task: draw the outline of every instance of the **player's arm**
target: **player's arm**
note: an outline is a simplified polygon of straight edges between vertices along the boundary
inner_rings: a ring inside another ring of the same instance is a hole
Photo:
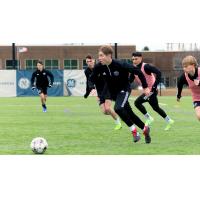
[[[89,77],[88,82],[88,86],[91,90],[95,88],[96,87],[94,87],[96,82],[98,78],[99,72],[99,66],[98,68],[96,64],[92,72],[92,73]]]
[[[157,90],[157,85],[160,83],[161,79],[161,71],[155,67],[148,64],[147,63],[144,67],[144,69],[147,74],[151,74],[152,73],[156,75],[155,79],[156,77],[154,85],[152,87],[152,92],[158,91]]]
[[[178,89],[177,94],[177,101],[180,101],[180,99],[182,96],[181,97],[182,90],[184,85],[188,85],[187,81],[185,77],[185,76],[184,72],[178,79],[177,84],[177,91]]]
[[[54,78],[53,74],[49,71],[46,71],[47,74],[50,79],[49,87],[52,87],[53,86]]]
[[[34,81],[35,83],[36,73],[34,71],[31,78],[31,86],[33,91],[35,88]]]
[[[86,78],[86,93],[84,94],[84,98],[87,98],[92,90],[93,89],[95,88],[93,84],[93,88],[91,87],[89,87],[89,83],[90,75],[87,70],[84,71]]]
[[[125,68],[132,74],[137,75],[140,80],[142,84],[142,86],[144,90],[145,95],[149,95],[150,93],[150,89],[149,91],[148,85],[146,81],[146,79],[142,72],[139,68],[133,67],[131,64],[125,63],[123,65],[124,69]]]
[[[133,83],[135,79],[135,75],[132,73],[130,73],[129,78],[129,82],[132,83]]]

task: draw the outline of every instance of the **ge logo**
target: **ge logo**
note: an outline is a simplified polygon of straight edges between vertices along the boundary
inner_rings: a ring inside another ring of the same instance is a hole
[[[67,82],[67,87],[71,88],[75,87],[76,83],[76,80],[72,79],[68,79]]]
[[[21,78],[18,82],[18,86],[22,89],[28,89],[30,86],[30,81],[26,78]]]

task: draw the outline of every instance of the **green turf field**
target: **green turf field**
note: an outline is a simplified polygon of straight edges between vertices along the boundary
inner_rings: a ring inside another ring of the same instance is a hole
[[[139,143],[133,143],[131,134],[127,126],[123,123],[123,128],[119,131],[114,131],[114,122],[110,116],[106,116],[101,113],[97,104],[95,96],[87,99],[80,97],[49,97],[47,103],[48,109],[48,113],[43,113],[40,104],[39,96],[30,98],[26,97],[18,98],[0,98],[0,154],[13,154],[22,155],[27,154],[32,155],[30,148],[30,143],[33,138],[40,136],[47,139],[49,147],[45,154],[46,155],[133,155],[131,154],[147,155],[151,154],[156,155],[168,154],[172,155],[183,154],[200,154],[200,124],[195,117],[194,110],[191,102],[191,97],[183,97],[181,103],[177,103],[175,97],[160,97],[159,99],[161,106],[175,121],[173,128],[167,132],[163,130],[166,124],[164,120],[148,107],[150,112],[155,120],[151,127],[152,144],[145,144],[143,135]],[[129,100],[135,112],[134,99],[132,96]],[[139,115],[144,121],[144,117],[140,114]]]

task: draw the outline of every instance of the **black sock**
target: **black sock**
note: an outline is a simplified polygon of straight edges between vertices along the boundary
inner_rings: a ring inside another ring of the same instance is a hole
[[[46,104],[42,104],[42,107],[46,109]]]

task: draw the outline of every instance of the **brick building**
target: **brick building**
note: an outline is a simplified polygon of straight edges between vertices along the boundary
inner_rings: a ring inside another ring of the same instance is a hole
[[[66,69],[70,70],[77,69],[84,69],[86,66],[85,57],[88,53],[93,55],[97,59],[98,50],[100,46],[77,45],[71,44],[72,45],[38,46],[18,46],[16,51],[17,69],[35,69],[36,60],[40,59],[44,61],[45,68],[50,69]],[[194,55],[199,61],[200,55],[199,51],[177,51],[169,52],[171,51],[155,52],[151,52],[147,51],[143,53],[144,61],[152,64],[158,67],[162,72],[162,82],[168,87],[174,87],[176,84],[177,76],[182,72],[181,63],[182,58],[187,55]],[[13,69],[12,64],[12,46],[0,46],[0,69]],[[118,46],[118,58],[131,62],[130,58],[132,52],[136,51],[136,45],[124,45],[122,46]],[[27,52],[23,52],[19,53],[19,47],[27,47]]]

